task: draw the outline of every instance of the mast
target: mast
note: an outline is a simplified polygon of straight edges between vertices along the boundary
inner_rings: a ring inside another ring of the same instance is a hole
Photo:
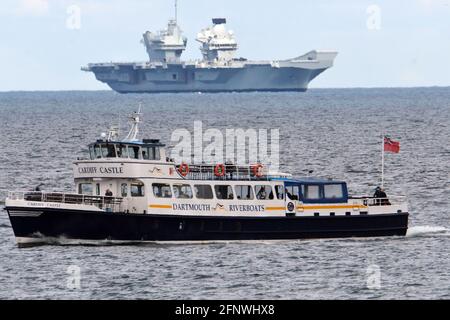
[[[384,188],[384,164],[385,152],[384,148],[385,140],[385,135],[384,130],[382,134],[381,152],[382,157],[381,170],[381,188]]]
[[[175,0],[175,23],[179,22],[176,20],[178,20],[177,17],[178,17],[177,12],[177,8],[178,8],[177,4],[178,0]]]
[[[140,122],[140,118],[142,114],[141,109],[141,103],[137,112],[133,112],[133,113],[129,118],[132,122],[132,126],[128,134],[125,138],[124,141],[129,141],[129,142],[138,140],[137,139],[137,137],[139,132],[139,128],[138,126]]]

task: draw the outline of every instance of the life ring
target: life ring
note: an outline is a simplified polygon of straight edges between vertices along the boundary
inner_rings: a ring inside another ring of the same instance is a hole
[[[214,169],[214,175],[217,177],[222,177],[224,176],[226,172],[226,168],[224,164],[217,164]]]
[[[255,177],[261,177],[262,175],[262,171],[263,165],[261,164],[257,164],[252,166],[252,172]]]
[[[182,163],[179,168],[178,170],[180,174],[184,177],[189,173],[189,168],[188,164],[184,163]]]

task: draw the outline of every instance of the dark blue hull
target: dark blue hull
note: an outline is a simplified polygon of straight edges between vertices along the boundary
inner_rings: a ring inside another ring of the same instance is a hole
[[[140,242],[148,241],[152,242],[161,241],[197,241],[270,240],[324,238],[363,237],[390,236],[405,236],[408,226],[408,213],[397,213],[377,215],[326,216],[312,217],[236,217],[188,216],[110,213],[102,213],[86,211],[75,211],[56,209],[40,209],[37,215],[27,208],[20,208],[8,207],[7,209],[16,238],[34,238],[45,242],[45,238],[62,238],[66,239],[100,241],[106,240]]]

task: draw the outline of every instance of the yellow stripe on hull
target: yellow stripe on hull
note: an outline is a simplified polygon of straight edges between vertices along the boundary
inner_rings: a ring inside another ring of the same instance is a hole
[[[317,205],[313,206],[298,206],[297,209],[306,210],[311,210],[330,209],[362,209],[367,208],[367,206],[361,205]]]
[[[285,207],[268,207],[264,209],[267,211],[272,211],[285,210]]]
[[[172,209],[172,206],[170,205],[158,205],[154,204],[156,205],[149,205],[149,208],[156,209]]]

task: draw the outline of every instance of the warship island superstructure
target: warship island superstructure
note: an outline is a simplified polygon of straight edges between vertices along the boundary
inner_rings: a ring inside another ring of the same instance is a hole
[[[338,52],[332,51],[311,51],[301,56],[289,60],[255,61],[235,57],[238,45],[233,32],[226,29],[226,19],[222,18],[212,19],[213,25],[199,32],[196,39],[201,45],[202,60],[192,61],[182,61],[181,56],[187,45],[187,39],[183,34],[177,22],[177,13],[174,19],[170,20],[166,29],[155,33],[148,31],[143,34],[142,42],[146,48],[149,58],[147,62],[101,63],[91,63],[81,69],[94,73],[97,80],[105,83],[119,93],[191,92],[293,91],[305,91],[311,81],[321,73],[332,66]]]

